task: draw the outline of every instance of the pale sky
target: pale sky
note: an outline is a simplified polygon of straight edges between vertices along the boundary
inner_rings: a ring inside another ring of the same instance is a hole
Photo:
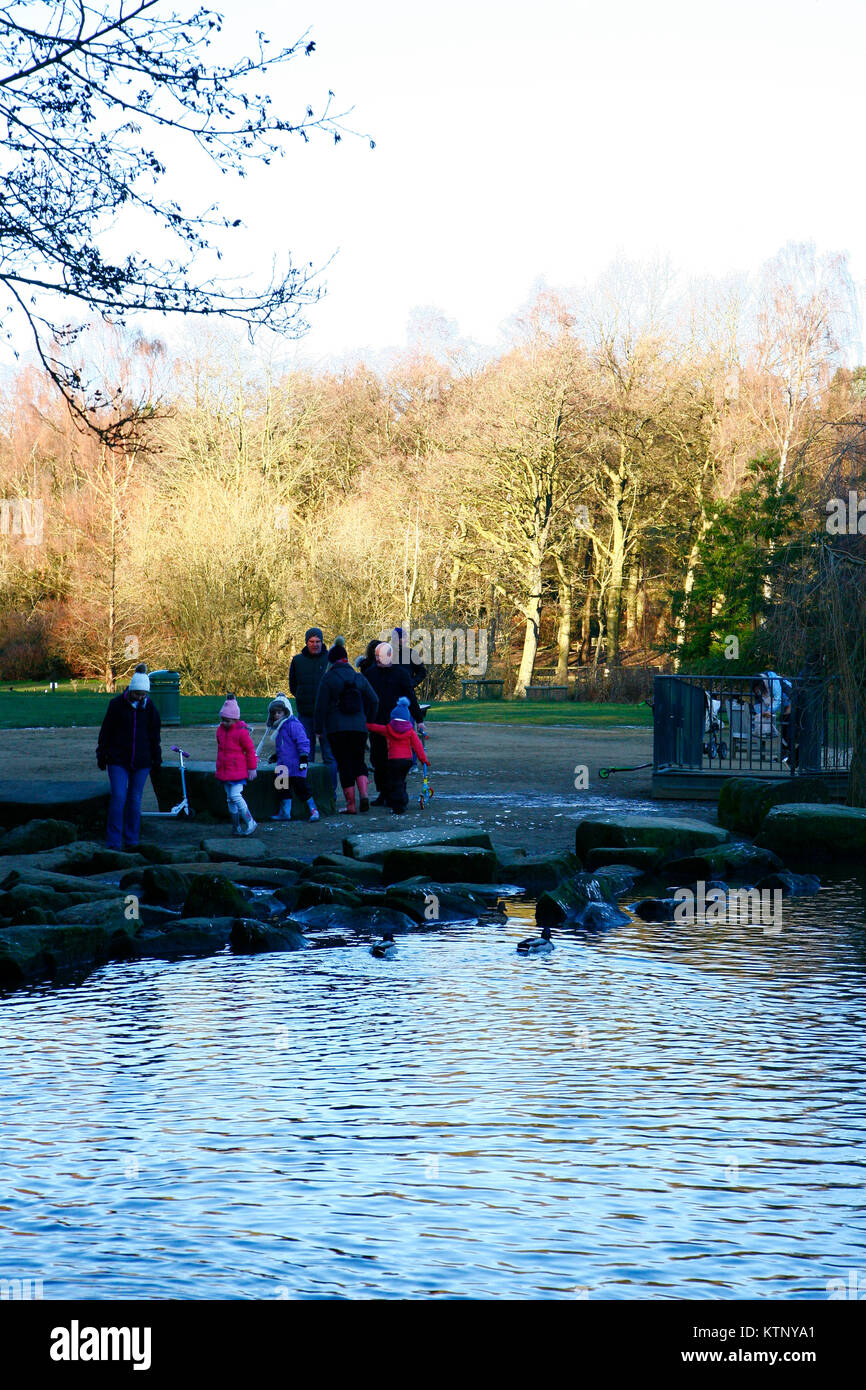
[[[277,39],[311,25],[318,52],[304,66],[304,86],[333,88],[339,101],[354,105],[353,123],[378,141],[372,153],[362,140],[333,148],[325,140],[294,150],[255,219],[263,247],[284,242],[318,262],[339,251],[327,273],[328,299],[317,307],[303,353],[329,355],[401,343],[412,307],[435,304],[458,323],[461,334],[488,343],[541,276],[556,286],[591,280],[618,253],[637,259],[666,254],[685,273],[754,272],[788,240],[815,240],[820,251],[848,250],[857,283],[866,279],[866,224],[861,159],[866,17],[864,0],[618,0],[614,3],[584,0],[438,0],[431,6],[399,0],[326,0],[318,5],[257,0],[255,22]]]
[[[685,274],[753,273],[788,240],[815,240],[819,252],[848,250],[857,284],[866,280],[866,223],[861,159],[866,17],[865,0],[555,0],[365,0],[223,0],[229,34],[249,34],[247,16],[277,44],[293,41],[309,26],[318,51],[284,69],[277,99],[291,114],[335,91],[338,106],[354,106],[351,123],[377,140],[374,152],[364,140],[290,142],[288,159],[255,173],[238,192],[224,182],[202,189],[202,199],[221,195],[228,215],[242,214],[250,227],[222,264],[254,272],[288,250],[319,265],[337,253],[326,274],[328,297],[311,311],[313,328],[296,352],[319,361],[401,345],[411,309],[432,304],[457,322],[461,335],[489,344],[539,279],[564,287],[590,281],[618,254],[637,259],[666,256]]]

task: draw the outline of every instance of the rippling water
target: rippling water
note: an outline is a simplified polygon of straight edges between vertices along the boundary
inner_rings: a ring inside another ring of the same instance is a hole
[[[863,889],[853,880],[786,904],[784,931],[765,936],[759,928],[632,924],[595,939],[561,934],[552,956],[523,960],[513,947],[531,925],[531,910],[511,902],[508,923],[457,926],[401,940],[395,961],[376,961],[362,948],[240,958],[112,964],[76,987],[35,989],[3,999],[0,1219],[0,1278],[43,1278],[45,1298],[483,1297],[827,1297],[827,1282],[856,1272],[866,1288],[866,1199],[864,1195],[866,932]]]

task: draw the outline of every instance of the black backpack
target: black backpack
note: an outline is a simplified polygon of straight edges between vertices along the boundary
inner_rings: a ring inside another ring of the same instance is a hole
[[[344,682],[337,703],[338,710],[345,716],[351,716],[359,714],[364,706],[360,690],[353,678],[352,682]]]

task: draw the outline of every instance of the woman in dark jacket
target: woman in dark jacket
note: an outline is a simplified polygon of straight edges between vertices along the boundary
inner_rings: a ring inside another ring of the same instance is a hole
[[[114,849],[133,848],[139,843],[142,795],[151,769],[161,765],[160,715],[148,697],[150,682],[146,672],[135,671],[128,688],[109,702],[99,733],[96,755],[98,768],[108,771],[111,792],[107,828],[107,846]]]
[[[368,788],[368,772],[364,757],[367,734],[367,724],[378,707],[377,697],[366,678],[350,666],[345,646],[336,643],[328,653],[329,668],[319,687],[315,711],[315,725],[317,733],[326,735],[336,760],[339,778],[346,801],[345,813],[365,812],[369,809]],[[357,807],[355,789],[356,782],[360,799]]]
[[[391,713],[400,697],[404,696],[408,699],[410,714],[423,731],[423,716],[414,691],[414,683],[408,665],[394,665],[393,660],[393,647],[388,643],[378,643],[375,649],[374,662],[365,674],[378,699],[376,718],[370,721],[383,725],[388,723]],[[370,755],[378,796],[372,804],[376,806],[385,805],[389,781],[387,740],[377,733],[370,733]]]

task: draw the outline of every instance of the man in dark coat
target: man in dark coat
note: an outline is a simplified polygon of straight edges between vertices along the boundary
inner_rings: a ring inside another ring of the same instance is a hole
[[[299,719],[304,728],[310,743],[310,760],[314,761],[317,732],[315,726],[315,711],[319,687],[329,665],[322,629],[312,626],[305,632],[305,644],[302,650],[292,658],[289,671],[289,689],[295,700]],[[337,765],[326,732],[321,732],[318,737],[323,761],[329,767],[335,791],[337,786]]]
[[[108,772],[111,790],[107,830],[107,846],[114,849],[135,848],[139,842],[142,795],[151,769],[161,765],[161,717],[149,697],[150,684],[148,674],[137,670],[132,677],[128,688],[109,702],[99,733],[96,754],[98,767]]]
[[[329,669],[319,688],[314,722],[318,733],[327,735],[335,755],[346,803],[344,814],[355,814],[369,810],[368,785],[368,771],[364,756],[367,739],[367,725],[378,706],[376,695],[363,675],[353,670],[349,663],[345,645],[336,642],[328,654]],[[360,804],[356,806],[356,785]]]
[[[408,700],[411,715],[423,732],[423,716],[415,694],[415,686],[409,665],[398,665],[394,663],[394,652],[390,643],[379,643],[375,650],[374,663],[365,670],[364,675],[376,694],[378,702],[375,718],[370,723],[387,724],[399,698],[404,695]],[[378,795],[372,804],[377,806],[386,804],[386,795],[388,784],[388,755],[386,739],[379,734],[370,733],[370,757]]]

